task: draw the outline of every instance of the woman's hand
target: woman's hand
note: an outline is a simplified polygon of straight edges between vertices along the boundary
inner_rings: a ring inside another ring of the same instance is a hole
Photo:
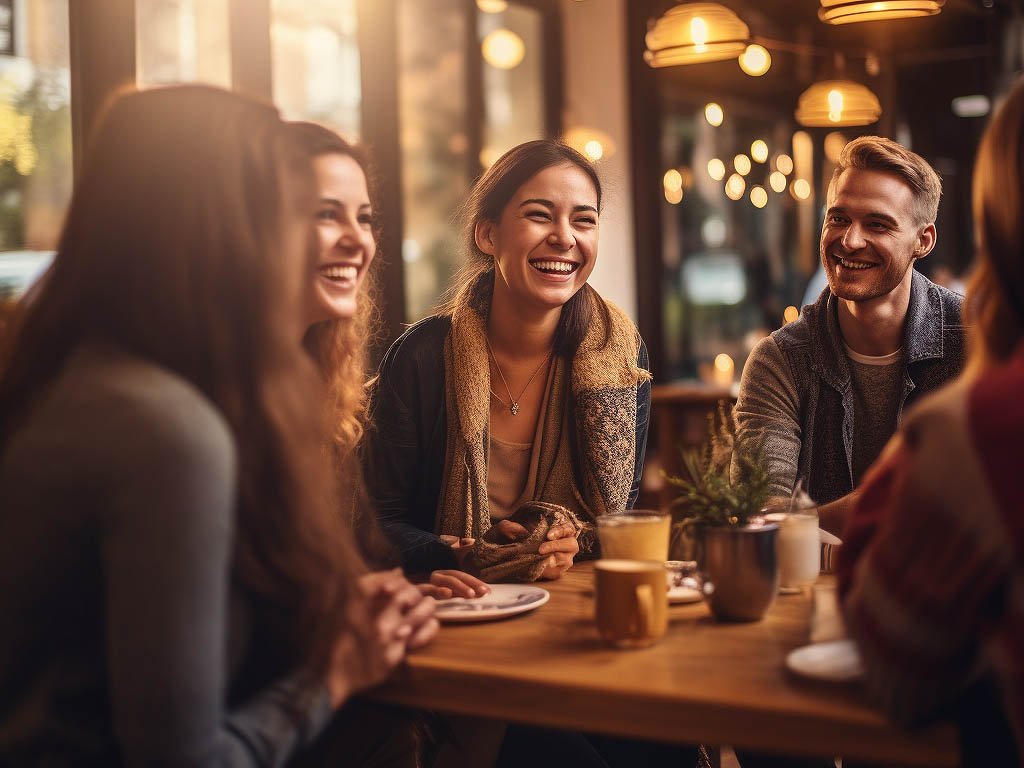
[[[364,575],[359,579],[346,608],[348,622],[336,644],[327,683],[332,702],[337,707],[352,694],[381,682],[404,657],[407,651],[423,646],[437,634],[439,625],[434,615],[434,601],[425,597],[416,586],[406,580],[399,569]]]
[[[430,575],[429,582],[416,585],[422,594],[441,600],[456,597],[471,598],[485,595],[490,592],[490,588],[486,583],[466,572],[457,570],[435,570]]]
[[[538,578],[550,580],[559,578],[572,566],[575,555],[579,553],[579,544],[576,529],[571,525],[562,524],[554,526],[548,531],[547,540],[538,547],[538,553],[550,555],[548,565]]]

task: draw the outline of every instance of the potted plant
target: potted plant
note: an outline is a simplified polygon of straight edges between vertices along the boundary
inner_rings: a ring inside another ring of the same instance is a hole
[[[761,444],[737,436],[733,421],[723,402],[716,411],[708,416],[708,438],[703,448],[683,450],[683,472],[681,476],[665,475],[666,480],[679,491],[672,505],[674,557],[689,540],[693,542],[709,605],[716,617],[729,620],[759,620],[773,601],[778,589],[778,569],[775,549],[778,525],[764,522],[760,514],[770,495],[769,478]]]

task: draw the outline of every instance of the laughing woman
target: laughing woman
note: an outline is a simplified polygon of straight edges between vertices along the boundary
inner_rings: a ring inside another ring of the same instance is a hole
[[[511,541],[524,535],[524,528],[507,519],[520,505],[533,500],[558,504],[574,512],[577,522],[552,526],[538,552],[546,557],[539,577],[558,578],[578,554],[595,557],[594,520],[603,514],[633,506],[638,492],[647,432],[650,395],[647,353],[632,322],[586,283],[597,261],[602,186],[592,165],[570,147],[541,139],[521,145],[502,156],[476,183],[465,206],[467,264],[440,313],[413,325],[388,351],[372,391],[366,450],[367,483],[384,530],[399,549],[407,572],[466,568],[467,545],[495,526]]]

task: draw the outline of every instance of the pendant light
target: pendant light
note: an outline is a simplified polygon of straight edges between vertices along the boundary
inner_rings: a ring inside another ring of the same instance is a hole
[[[835,25],[862,22],[920,17],[939,14],[946,0],[820,0],[821,7],[818,12],[819,18],[824,22]]]
[[[807,127],[830,127],[861,126],[876,122],[881,115],[881,107],[877,96],[865,86],[850,80],[838,79],[816,82],[801,94],[795,114],[796,121],[801,125]]]
[[[671,8],[660,17],[649,30],[645,38],[647,49],[644,54],[644,59],[651,67],[660,67],[717,61],[738,57],[746,49],[749,38],[749,28],[734,12],[718,3],[709,2],[682,3]]]

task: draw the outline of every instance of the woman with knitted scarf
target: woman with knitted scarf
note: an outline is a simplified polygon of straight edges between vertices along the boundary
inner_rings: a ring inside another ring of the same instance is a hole
[[[499,571],[505,579],[558,578],[578,556],[596,557],[595,519],[603,514],[631,507],[637,496],[647,433],[650,389],[646,350],[631,320],[586,284],[597,260],[601,186],[594,168],[581,154],[556,141],[538,140],[515,147],[498,160],[474,185],[464,209],[467,262],[439,313],[412,326],[389,349],[371,389],[371,427],[366,437],[364,458],[369,492],[385,533],[399,550],[407,573],[459,569],[487,575],[487,552],[480,552],[480,540],[517,541],[528,537],[527,529],[509,518],[532,502],[544,525],[541,543],[519,567]]]

